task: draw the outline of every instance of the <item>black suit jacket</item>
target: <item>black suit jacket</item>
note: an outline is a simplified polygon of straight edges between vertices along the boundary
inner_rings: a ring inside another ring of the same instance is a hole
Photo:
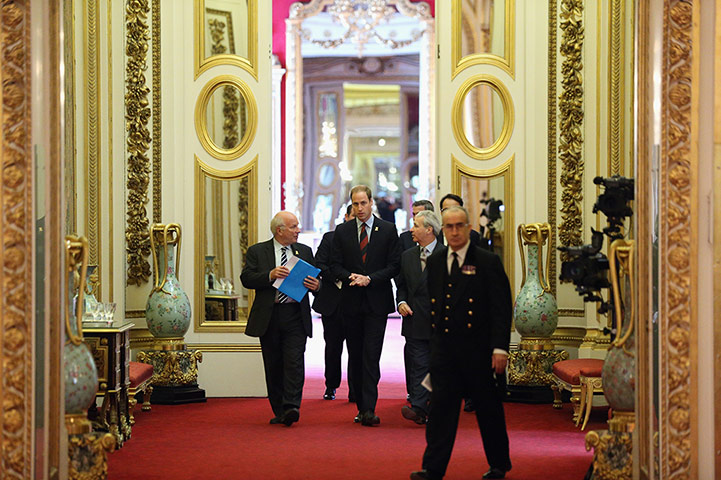
[[[415,246],[404,251],[401,257],[400,273],[396,278],[396,303],[406,302],[413,311],[413,315],[403,317],[401,334],[406,337],[418,339],[430,339],[432,331],[430,309],[431,305],[427,282],[428,278],[428,269],[421,270],[420,253],[420,246]],[[433,253],[444,248],[440,242],[436,242]]]
[[[334,232],[331,231],[324,234],[315,255],[316,267],[321,269],[321,278],[322,282],[320,290],[314,294],[314,301],[312,307],[315,311],[323,315],[333,315],[337,310],[341,297],[341,290],[337,287],[335,283],[337,279],[332,273],[331,268],[331,254]]]
[[[343,282],[341,293],[342,304],[350,309],[359,308],[363,301],[367,301],[371,311],[378,315],[387,315],[395,310],[391,281],[398,273],[400,268],[400,248],[395,225],[374,216],[374,221],[367,249],[367,257],[365,265],[360,255],[357,221],[349,221],[337,226],[333,238],[333,246],[331,256],[331,273]],[[369,276],[371,280],[367,287],[349,286],[351,272]]]
[[[419,245],[413,240],[410,230],[404,232],[400,234],[399,239],[401,246],[401,251],[404,252],[408,249]]]
[[[428,285],[431,302],[431,315],[434,334],[444,336],[451,335],[455,338],[472,338],[477,347],[488,349],[488,355],[495,348],[509,350],[512,304],[510,285],[500,259],[497,255],[477,247],[470,245],[461,268],[462,272],[454,285],[451,299],[446,298],[445,287],[450,281],[447,264],[447,248],[437,250],[427,259]]]
[[[255,289],[256,294],[251,308],[245,333],[249,336],[258,337],[264,335],[267,330],[272,314],[277,289],[273,286],[269,276],[270,272],[276,265],[273,239],[264,242],[258,243],[249,247],[245,259],[245,263],[240,276],[243,286],[248,289]],[[300,303],[301,317],[307,337],[312,336],[312,326],[309,302],[307,292]],[[292,243],[290,247],[294,255],[315,266],[312,250],[308,246],[298,243]]]

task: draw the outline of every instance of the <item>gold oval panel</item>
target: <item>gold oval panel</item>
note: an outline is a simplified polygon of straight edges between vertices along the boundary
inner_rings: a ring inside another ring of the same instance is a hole
[[[510,94],[500,80],[492,76],[483,74],[473,76],[464,82],[457,92],[453,102],[452,119],[452,124],[454,135],[461,149],[469,156],[475,159],[483,160],[495,157],[502,151],[508,143],[512,133],[514,121],[514,110]]]
[[[254,138],[257,125],[257,106],[251,89],[237,77],[229,75],[223,75],[214,78],[207,83],[200,92],[196,105],[195,114],[195,124],[198,137],[205,150],[215,158],[222,160],[232,160],[239,157],[248,150]]]

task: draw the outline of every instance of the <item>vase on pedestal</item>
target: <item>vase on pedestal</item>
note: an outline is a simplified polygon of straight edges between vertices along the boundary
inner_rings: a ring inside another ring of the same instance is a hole
[[[146,319],[149,331],[157,339],[167,348],[174,349],[182,349],[184,336],[190,326],[191,314],[191,305],[187,295],[180,285],[178,278],[181,237],[181,229],[179,224],[156,224],[151,227],[150,238],[154,269],[154,286],[148,299],[146,307]]]
[[[631,478],[633,471],[633,431],[635,423],[635,375],[636,365],[634,323],[636,314],[633,288],[635,281],[633,274],[633,258],[634,242],[621,239],[616,239],[609,248],[609,265],[613,303],[612,308],[616,337],[613,341],[606,357],[602,371],[602,383],[605,396],[612,411],[612,417],[608,422],[609,430],[588,432],[585,438],[586,450],[594,449],[593,469],[599,479]]]
[[[150,238],[154,269],[154,286],[147,302],[146,311],[146,319],[149,330],[156,339],[153,350],[138,352],[137,360],[152,365],[154,372],[151,383],[153,387],[151,402],[157,404],[176,404],[206,401],[204,390],[200,389],[197,382],[198,370],[197,364],[202,361],[202,352],[185,348],[184,336],[190,326],[191,316],[191,305],[187,295],[180,285],[178,278],[181,237],[181,226],[175,222],[167,225],[156,224],[151,227]]]
[[[513,316],[515,329],[521,336],[520,348],[509,353],[509,392],[524,401],[551,401],[551,392],[548,386],[552,385],[552,368],[554,363],[568,358],[568,352],[554,349],[551,337],[556,328],[558,320],[558,309],[548,281],[551,251],[547,251],[545,269],[543,269],[543,245],[548,242],[551,234],[551,228],[548,223],[520,224],[518,230],[518,241],[523,271],[522,284],[514,304]],[[526,387],[525,393],[529,398],[521,397],[521,386]],[[524,247],[527,248],[527,264]]]
[[[63,357],[65,397],[65,423],[68,436],[68,465],[67,478],[74,480],[93,478],[104,479],[107,475],[107,453],[112,452],[117,444],[113,434],[92,432],[92,425],[87,416],[87,410],[95,400],[98,384],[98,376],[96,366],[90,349],[83,341],[82,321],[85,303],[84,299],[88,269],[88,245],[86,237],[66,236],[67,303],[64,314],[65,324],[65,343],[63,351]],[[74,281],[77,275],[80,282]]]

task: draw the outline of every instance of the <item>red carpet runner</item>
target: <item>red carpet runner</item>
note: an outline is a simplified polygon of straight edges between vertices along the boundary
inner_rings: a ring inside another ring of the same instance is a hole
[[[131,439],[109,457],[109,480],[132,479],[375,479],[407,479],[410,472],[420,468],[425,443],[423,427],[403,419],[399,413],[403,400],[380,399],[377,410],[382,424],[371,428],[352,423],[355,407],[340,397],[334,401],[321,400],[322,390],[303,401],[300,422],[290,427],[268,424],[271,412],[266,398],[209,399],[207,403],[182,406],[153,406],[153,412],[137,412]],[[555,410],[549,405],[506,404],[513,468],[506,479],[582,479],[593,456],[584,450],[584,433],[574,427],[570,419],[570,405],[566,404],[563,410]],[[461,424],[446,479],[451,480],[479,479],[488,468],[473,414],[462,413]],[[592,416],[591,429],[603,429],[605,410],[599,408]]]

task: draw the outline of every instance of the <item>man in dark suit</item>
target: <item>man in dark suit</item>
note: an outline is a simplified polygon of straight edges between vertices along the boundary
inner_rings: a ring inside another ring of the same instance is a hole
[[[401,334],[405,337],[404,356],[407,389],[410,406],[403,406],[401,410],[403,417],[418,424],[425,424],[428,410],[429,392],[421,383],[429,371],[430,357],[431,320],[430,312],[431,305],[427,287],[428,273],[426,267],[427,258],[435,251],[443,248],[436,238],[440,230],[440,220],[434,211],[419,211],[414,217],[414,224],[411,230],[414,240],[419,246],[409,248],[402,254],[400,274],[396,278],[398,311],[403,317]]]
[[[412,203],[412,217],[414,218],[417,213],[421,211],[434,211],[433,203],[428,200],[417,200]],[[400,234],[399,238],[401,245],[401,250],[404,251],[412,247],[417,246],[416,241],[412,237],[411,231],[410,230]]]
[[[323,332],[325,344],[325,382],[326,388],[323,398],[327,400],[334,400],[337,389],[341,381],[341,360],[345,336],[343,330],[342,317],[339,307],[341,296],[342,281],[332,275],[330,267],[330,260],[334,231],[330,231],[324,234],[315,255],[316,266],[321,269],[322,284],[319,292],[315,296],[312,308],[322,316]],[[349,204],[344,218],[346,222],[355,218],[353,206]],[[353,393],[349,383],[349,400],[354,401]]]
[[[449,193],[444,196],[439,203],[441,214],[447,209],[453,206],[463,206],[464,202],[462,198],[455,194]],[[485,248],[484,246],[479,232],[471,228],[470,233],[470,241],[473,246],[481,246]],[[445,238],[442,230],[438,237],[440,244],[447,245]]]
[[[411,479],[439,479],[444,476],[451,454],[458,424],[461,397],[468,395],[477,406],[476,417],[490,469],[482,478],[503,478],[511,468],[509,445],[501,394],[494,377],[503,375],[507,362],[512,312],[510,286],[499,257],[481,248],[470,245],[470,225],[467,211],[463,207],[453,206],[444,211],[442,218],[443,229],[449,248],[434,253],[427,262],[432,324],[430,379],[432,388],[430,409],[426,431],[427,446],[423,458],[423,470],[411,473]]]
[[[331,269],[334,276],[342,281],[341,302],[349,354],[350,378],[359,412],[355,420],[365,426],[377,425],[381,421],[375,413],[380,375],[380,359],[388,314],[395,310],[391,281],[399,273],[400,259],[400,247],[395,225],[371,214],[373,202],[371,190],[367,186],[357,185],[351,189],[350,195],[356,219],[337,226],[334,234],[331,258]]]
[[[293,255],[311,264],[315,263],[309,246],[298,243],[299,222],[293,213],[282,211],[275,215],[271,222],[272,239],[253,245],[248,250],[240,277],[243,287],[256,290],[245,333],[250,336],[260,338],[269,401],[275,416],[270,420],[271,424],[282,424],[289,426],[298,421],[304,381],[304,355],[307,337],[313,336],[309,301],[307,292],[299,303],[276,289],[273,285],[275,280],[287,277],[290,271],[286,264]],[[320,280],[309,276],[302,281],[305,287],[315,292],[319,290]]]

